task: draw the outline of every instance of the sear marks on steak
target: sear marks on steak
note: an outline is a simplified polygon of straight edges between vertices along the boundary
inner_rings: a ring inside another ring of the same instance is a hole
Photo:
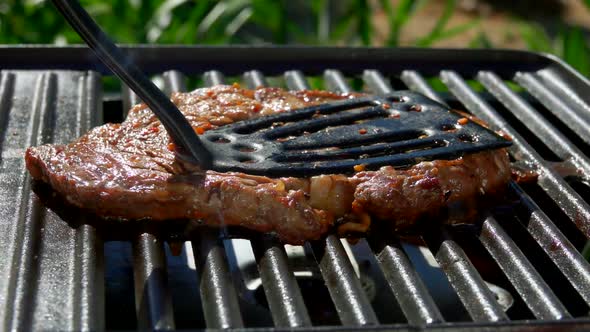
[[[27,167],[33,178],[47,182],[70,203],[105,217],[160,220],[186,218],[202,219],[207,225],[236,225],[262,232],[275,232],[283,242],[296,244],[319,238],[337,223],[352,231],[367,231],[372,216],[390,223],[394,228],[407,227],[423,217],[435,216],[448,209],[451,213],[451,221],[465,221],[476,212],[475,203],[480,196],[500,193],[510,178],[509,160],[505,150],[486,151],[450,161],[423,162],[404,170],[384,167],[376,171],[363,171],[351,176],[337,175],[323,175],[310,178],[272,178],[236,173],[220,173],[212,171],[186,170],[175,160],[174,147],[162,125],[145,104],[133,106],[122,124],[107,124],[93,129],[76,141],[67,145],[46,145],[29,148],[26,153]],[[191,123],[197,133],[231,123],[265,115],[356,96],[352,94],[338,94],[321,91],[305,91],[289,92],[276,88],[243,89],[238,86],[221,86],[172,94],[172,100]]]

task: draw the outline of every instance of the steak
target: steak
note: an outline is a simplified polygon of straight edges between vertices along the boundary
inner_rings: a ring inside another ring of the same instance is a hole
[[[505,150],[485,151],[454,160],[423,162],[403,170],[385,167],[375,171],[362,171],[350,176],[329,174],[307,178],[273,178],[236,173],[223,173],[187,168],[175,159],[175,148],[163,126],[145,104],[133,106],[124,122],[97,127],[69,145],[45,145],[29,148],[26,153],[27,168],[34,179],[45,181],[70,203],[105,217],[128,219],[150,219],[162,221],[172,219],[201,219],[205,224],[217,226],[240,226],[261,232],[273,232],[284,242],[296,244],[319,238],[335,225],[343,233],[366,232],[373,217],[398,229],[411,225],[421,218],[435,217],[450,210],[448,222],[464,222],[477,212],[477,201],[484,195],[496,195],[502,192],[510,178],[509,160]],[[171,98],[199,134],[210,129],[255,117],[287,111],[315,104],[355,97],[359,94],[340,94],[322,91],[303,91],[291,92],[276,88],[243,89],[237,85],[229,86],[222,85],[186,93],[174,93]]]

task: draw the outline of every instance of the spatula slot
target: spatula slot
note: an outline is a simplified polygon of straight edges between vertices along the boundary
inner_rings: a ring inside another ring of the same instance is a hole
[[[454,131],[458,129],[455,123],[443,123],[440,127],[441,130],[444,131]]]
[[[235,150],[246,153],[249,153],[257,151],[260,148],[256,146],[251,144],[249,144],[240,143],[232,146]]]
[[[229,143],[232,141],[228,138],[223,136],[217,135],[213,136],[208,137],[209,140],[214,143],[225,144]]]
[[[276,128],[270,129],[264,132],[263,136],[268,139],[274,139],[289,136],[298,135],[304,132],[312,133],[328,127],[349,124],[359,120],[367,119],[386,116],[387,112],[383,109],[379,107],[375,107],[371,108],[363,108],[352,111],[342,112],[335,114],[289,124]]]
[[[344,148],[367,145],[383,142],[395,142],[413,139],[416,139],[423,135],[427,135],[426,131],[416,130],[401,130],[399,131],[390,131],[373,134],[358,134],[345,136],[336,134],[333,135],[325,132],[320,132],[296,138],[282,143],[281,146],[284,150],[309,150],[334,147]],[[350,126],[352,128],[341,128],[359,132],[358,128]]]
[[[478,141],[478,137],[475,135],[468,133],[462,133],[457,136],[457,138],[460,140],[464,142],[468,142],[473,143]]]
[[[406,101],[406,98],[402,96],[389,96],[385,98],[388,101],[392,103],[402,103]]]
[[[259,161],[255,159],[248,156],[242,155],[240,155],[236,157],[236,160],[241,163],[246,163],[251,164],[256,163]]]
[[[408,111],[413,112],[422,112],[424,110],[422,106],[417,104],[413,104],[415,105],[411,105],[408,109]]]
[[[233,126],[232,129],[234,133],[246,135],[247,134],[251,134],[262,129],[271,127],[275,123],[287,123],[309,119],[319,115],[326,115],[334,113],[377,105],[378,103],[372,100],[364,98],[359,99],[345,100],[329,104],[322,104],[309,107],[291,112],[286,112],[262,117],[242,122]]]
[[[464,145],[462,151],[458,151],[456,148],[445,145],[438,147],[425,147],[422,149],[412,149],[412,153],[406,153],[384,154],[361,159],[352,158],[342,159],[327,159],[315,162],[310,160],[313,164],[314,172],[319,172],[323,169],[332,171],[349,172],[357,165],[364,165],[366,170],[374,170],[384,166],[393,166],[397,168],[413,165],[423,161],[442,159],[455,159],[467,153],[476,152],[487,149],[474,145]]]
[[[325,160],[333,160],[334,158],[343,159],[354,158],[363,159],[380,156],[388,154],[422,150],[437,147],[446,146],[447,142],[439,138],[430,138],[426,139],[417,139],[399,142],[387,143],[382,143],[366,146],[346,148],[335,148],[319,150],[311,150],[295,151],[276,155],[272,158],[278,162],[320,161]]]

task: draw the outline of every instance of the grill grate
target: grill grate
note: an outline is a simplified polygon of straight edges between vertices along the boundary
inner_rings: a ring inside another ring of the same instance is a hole
[[[4,330],[15,329],[77,329],[102,328],[104,323],[102,319],[103,309],[102,242],[97,238],[95,229],[87,225],[71,228],[53,211],[43,206],[31,190],[31,183],[24,167],[23,147],[51,142],[66,143],[100,122],[100,78],[95,73],[67,72],[22,72],[2,71],[0,83],[2,130],[2,142],[0,222],[2,237],[0,254],[2,279],[0,283],[2,304],[0,310]]]
[[[590,86],[587,81],[554,59],[523,52],[482,51],[290,48],[137,48],[129,49],[146,71],[158,76],[165,91],[187,91],[187,82],[201,73],[204,87],[238,80],[248,87],[282,85],[295,90],[310,88],[310,82],[332,91],[351,92],[353,79],[370,92],[387,93],[398,87],[413,89],[441,102],[465,109],[513,137],[512,158],[536,168],[541,175],[536,185],[509,185],[517,206],[496,210],[479,227],[453,228],[425,231],[418,246],[401,238],[375,236],[352,246],[334,236],[300,247],[284,246],[268,238],[238,240],[212,230],[200,231],[187,243],[181,257],[171,256],[161,232],[147,228],[115,236],[106,230],[95,228],[85,215],[46,207],[26,172],[22,155],[27,146],[49,143],[67,143],[98,124],[114,104],[120,113],[139,101],[125,86],[112,104],[104,101],[100,73],[107,73],[86,48],[0,48],[0,64],[9,69],[0,71],[0,319],[3,329],[64,329],[73,330],[132,329],[300,327],[310,329],[326,324],[337,330],[365,328],[412,330],[417,328],[450,329],[488,328],[530,330],[590,327],[590,266],[581,253],[590,233],[590,209],[587,196],[590,177],[590,160],[584,152],[590,143]],[[429,82],[438,77],[446,91],[436,91]],[[560,161],[548,161],[544,148]],[[134,300],[134,316],[126,307]]]

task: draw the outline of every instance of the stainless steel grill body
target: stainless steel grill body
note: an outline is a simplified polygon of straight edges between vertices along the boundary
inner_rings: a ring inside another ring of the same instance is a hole
[[[138,99],[124,86],[119,94],[103,93],[102,76],[109,75],[87,48],[0,47],[0,254],[0,322],[2,330],[71,330],[212,328],[291,328],[333,330],[453,330],[462,329],[539,331],[559,328],[590,329],[590,266],[581,253],[590,237],[590,82],[554,58],[526,52],[449,50],[239,47],[135,47],[127,50],[168,92],[237,81],[246,86],[279,85],[292,89],[319,88],[344,92],[361,89],[375,94],[408,88],[455,107],[465,109],[513,137],[515,143],[510,152],[515,162],[525,163],[540,173],[538,183],[522,186],[511,182],[509,193],[517,205],[493,211],[480,227],[466,227],[427,232],[421,237],[423,246],[415,246],[395,237],[372,237],[352,246],[331,235],[322,241],[299,247],[284,246],[271,239],[231,240],[212,230],[194,232],[180,257],[172,256],[165,242],[171,238],[145,225],[117,235],[88,221],[89,215],[50,208],[40,200],[24,166],[23,153],[27,146],[49,143],[67,143],[103,121],[120,117]]]

